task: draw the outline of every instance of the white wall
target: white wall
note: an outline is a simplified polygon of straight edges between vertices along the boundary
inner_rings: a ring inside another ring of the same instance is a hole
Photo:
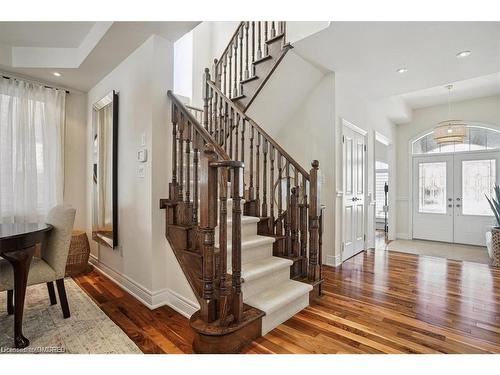
[[[87,107],[86,94],[76,91],[72,91],[66,97],[66,120],[64,152],[64,202],[73,206],[76,210],[74,229],[86,230],[87,214],[87,177],[85,173],[81,173],[86,169],[86,152],[87,128],[86,115]]]
[[[193,33],[189,32],[179,39],[174,44],[174,93],[190,98],[192,96],[193,80]]]
[[[439,122],[445,119],[448,113],[448,109],[447,104],[440,105],[413,110],[411,122],[404,124],[397,124],[396,129],[397,155],[397,181],[396,185],[397,205],[396,207],[397,223],[396,233],[398,238],[409,238],[411,232],[409,216],[410,193],[409,180],[410,176],[409,145],[410,140],[411,140],[424,132],[429,131]],[[483,123],[496,126],[500,126],[500,96],[492,96],[452,103],[452,108],[453,116],[465,121],[470,121]]]
[[[173,87],[173,44],[158,36],[152,36],[87,93],[87,122],[87,184],[88,198],[87,231],[91,233],[91,154],[92,104],[114,89],[119,92],[118,171],[118,249],[112,249],[98,245],[92,241],[92,252],[94,262],[97,266],[138,298],[149,307],[155,307],[167,303],[187,315],[196,308],[196,299],[179,267],[167,242],[164,233],[165,223],[164,212],[159,209],[159,199],[167,197],[168,187],[168,172],[171,168],[170,163],[170,147],[171,143],[168,118],[170,109],[165,91]],[[137,177],[136,151],[141,144],[141,138],[144,133],[149,156],[145,165],[145,178]]]

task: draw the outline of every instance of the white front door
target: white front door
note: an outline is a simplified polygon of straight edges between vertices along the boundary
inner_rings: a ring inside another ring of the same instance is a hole
[[[342,260],[346,260],[364,249],[365,239],[365,187],[366,183],[365,178],[365,145],[366,143],[364,135],[344,126],[343,168],[344,174],[344,243],[343,247]]]
[[[500,152],[475,152],[473,153],[459,153],[451,155],[425,156],[413,158],[413,238],[485,246],[485,234],[491,227],[494,220],[485,196],[491,194],[493,185],[499,181],[500,175]]]
[[[491,209],[484,195],[490,196],[493,185],[499,182],[500,172],[500,152],[492,152],[470,153],[458,154],[454,156],[454,185],[455,189],[454,204],[454,242],[459,243],[485,246],[485,233],[490,230],[494,222]]]
[[[413,238],[449,242],[453,242],[453,156],[427,156],[423,157],[415,157],[413,161],[413,210]]]

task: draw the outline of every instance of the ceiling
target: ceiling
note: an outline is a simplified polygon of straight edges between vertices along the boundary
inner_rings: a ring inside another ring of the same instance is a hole
[[[90,89],[153,34],[159,35],[173,42],[196,26],[200,22],[0,22],[0,71],[11,73],[21,76],[28,76],[53,85],[86,92]],[[54,70],[62,74],[59,78],[53,75]]]
[[[446,100],[447,91],[442,87],[447,83],[462,82],[456,85],[460,93],[457,98],[466,99],[470,96],[484,96],[500,92],[498,76],[500,69],[500,22],[332,22],[329,27],[294,45],[296,52],[313,63],[332,71],[353,86],[366,100],[378,100],[395,96],[401,96],[411,108],[435,104]],[[469,57],[458,59],[455,54],[465,50],[473,51]],[[409,72],[402,74],[395,72],[400,68],[407,68]]]
[[[10,46],[25,47],[50,47],[73,48],[78,47],[84,38],[89,32],[95,22],[0,22],[0,43]]]

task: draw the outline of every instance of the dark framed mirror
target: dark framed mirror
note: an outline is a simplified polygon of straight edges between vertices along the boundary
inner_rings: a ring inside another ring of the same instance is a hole
[[[117,170],[118,162],[117,158],[118,144],[118,92],[112,91],[100,100],[93,104],[92,115],[92,145],[93,151],[92,182],[93,186],[92,197],[93,206],[92,219],[92,236],[93,240],[104,246],[115,248],[118,244],[118,203]]]

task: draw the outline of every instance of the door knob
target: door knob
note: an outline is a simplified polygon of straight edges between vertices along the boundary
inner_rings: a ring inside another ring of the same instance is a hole
[[[458,198],[455,199],[458,201],[460,201],[462,199],[458,197]]]
[[[448,204],[449,209],[450,208],[454,206],[452,204]]]
[[[354,197],[351,199],[353,202],[357,200],[358,199]]]
[[[447,200],[451,202],[452,200],[452,198],[447,198],[449,199]]]
[[[460,204],[456,204],[456,207],[460,207]]]

